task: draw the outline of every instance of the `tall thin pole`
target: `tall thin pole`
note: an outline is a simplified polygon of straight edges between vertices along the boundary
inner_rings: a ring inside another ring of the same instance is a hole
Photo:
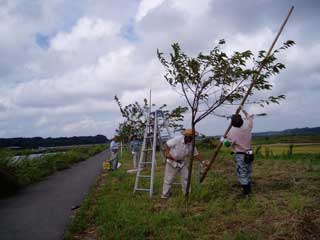
[[[151,113],[152,104],[151,101],[151,90],[150,88],[149,95],[149,113]]]
[[[269,57],[276,43],[286,24],[294,8],[294,6],[293,5],[290,9],[288,14],[280,28],[266,55],[264,59],[261,63],[256,74],[253,78],[252,82],[246,94],[245,95],[236,111],[236,115],[240,112],[241,108],[245,103],[253,88],[255,84],[257,79],[261,72],[266,62],[265,60]],[[210,162],[208,166],[205,170],[200,180],[200,183],[202,183],[216,158],[223,144],[224,143],[220,142],[213,156],[211,157]],[[224,134],[224,138],[226,138],[232,126],[231,127],[231,123]]]
[[[157,138],[158,123],[156,113],[155,111],[154,123],[153,130],[153,134],[152,151],[152,160],[151,171],[150,188],[150,198],[152,197],[153,193],[154,177],[156,161],[156,148],[157,142],[156,144]]]

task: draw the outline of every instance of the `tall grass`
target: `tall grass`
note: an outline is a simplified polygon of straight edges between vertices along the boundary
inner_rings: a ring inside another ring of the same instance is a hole
[[[287,135],[267,136],[254,136],[253,139],[253,144],[268,144],[287,143],[320,143],[320,134],[313,134],[315,135],[310,134],[308,135]]]
[[[320,236],[320,228],[314,227],[317,221],[316,213],[320,211],[319,206],[316,202],[317,197],[320,192],[319,185],[320,177],[314,169],[307,169],[301,164],[292,164],[292,160],[288,161],[280,161],[260,158],[255,162],[254,177],[254,195],[248,199],[238,199],[236,196],[239,190],[229,150],[224,149],[223,157],[228,159],[219,159],[203,184],[198,186],[193,178],[191,197],[187,205],[181,191],[181,186],[174,186],[172,198],[165,200],[160,199],[164,171],[162,163],[157,165],[154,188],[156,193],[152,199],[144,192],[133,193],[135,174],[129,174],[125,171],[131,168],[131,156],[126,150],[120,160],[124,164],[117,172],[104,173],[98,183],[73,220],[66,239],[207,239],[302,239],[303,234],[302,225],[307,231],[314,229],[305,239],[311,236]],[[212,151],[202,151],[202,156],[206,157],[211,156]],[[157,163],[161,163],[160,158]]]
[[[0,192],[0,194],[5,195],[10,189],[13,190],[18,186],[23,187],[32,183],[39,181],[45,177],[55,172],[71,167],[75,163],[85,160],[94,155],[106,149],[106,146],[102,145],[86,147],[81,147],[75,148],[63,153],[59,153],[47,155],[43,155],[39,157],[31,159],[27,156],[23,157],[18,160],[13,160],[13,153],[9,151],[0,151],[0,175],[3,185],[5,185],[5,190]]]
[[[256,158],[264,159],[281,160],[291,160],[292,162],[296,162],[314,164],[320,164],[320,145],[314,146],[312,148],[313,151],[309,152],[309,150],[310,146],[296,146],[292,144],[291,144],[287,146],[261,146],[261,145],[254,147],[254,152],[256,156]]]

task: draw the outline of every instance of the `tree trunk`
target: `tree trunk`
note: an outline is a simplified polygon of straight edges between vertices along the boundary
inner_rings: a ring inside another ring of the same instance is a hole
[[[195,146],[195,125],[194,121],[195,119],[193,115],[192,118],[192,137],[193,135],[192,142],[192,149],[190,158],[188,174],[188,180],[187,184],[186,193],[185,197],[188,198],[190,190],[191,181],[193,165],[194,158]]]

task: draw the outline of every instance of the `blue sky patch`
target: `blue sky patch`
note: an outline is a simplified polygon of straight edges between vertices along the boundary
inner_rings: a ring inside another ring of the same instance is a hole
[[[132,19],[128,24],[124,25],[121,29],[120,36],[132,42],[134,42],[138,40],[138,38],[136,34],[135,35],[134,22]]]
[[[49,43],[50,37],[47,35],[39,33],[37,33],[35,37],[35,42],[36,40],[37,45],[43,49],[48,49],[49,45]]]

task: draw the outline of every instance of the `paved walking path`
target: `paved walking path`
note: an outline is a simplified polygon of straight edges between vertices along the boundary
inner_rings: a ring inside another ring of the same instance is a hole
[[[12,197],[0,199],[0,240],[58,240],[62,239],[65,231],[68,227],[70,222],[70,216],[72,213],[71,207],[80,205],[102,170],[102,161],[107,158],[109,152],[106,150],[87,160],[76,164],[70,168],[56,173],[48,177],[43,181],[32,185],[20,191]]]

